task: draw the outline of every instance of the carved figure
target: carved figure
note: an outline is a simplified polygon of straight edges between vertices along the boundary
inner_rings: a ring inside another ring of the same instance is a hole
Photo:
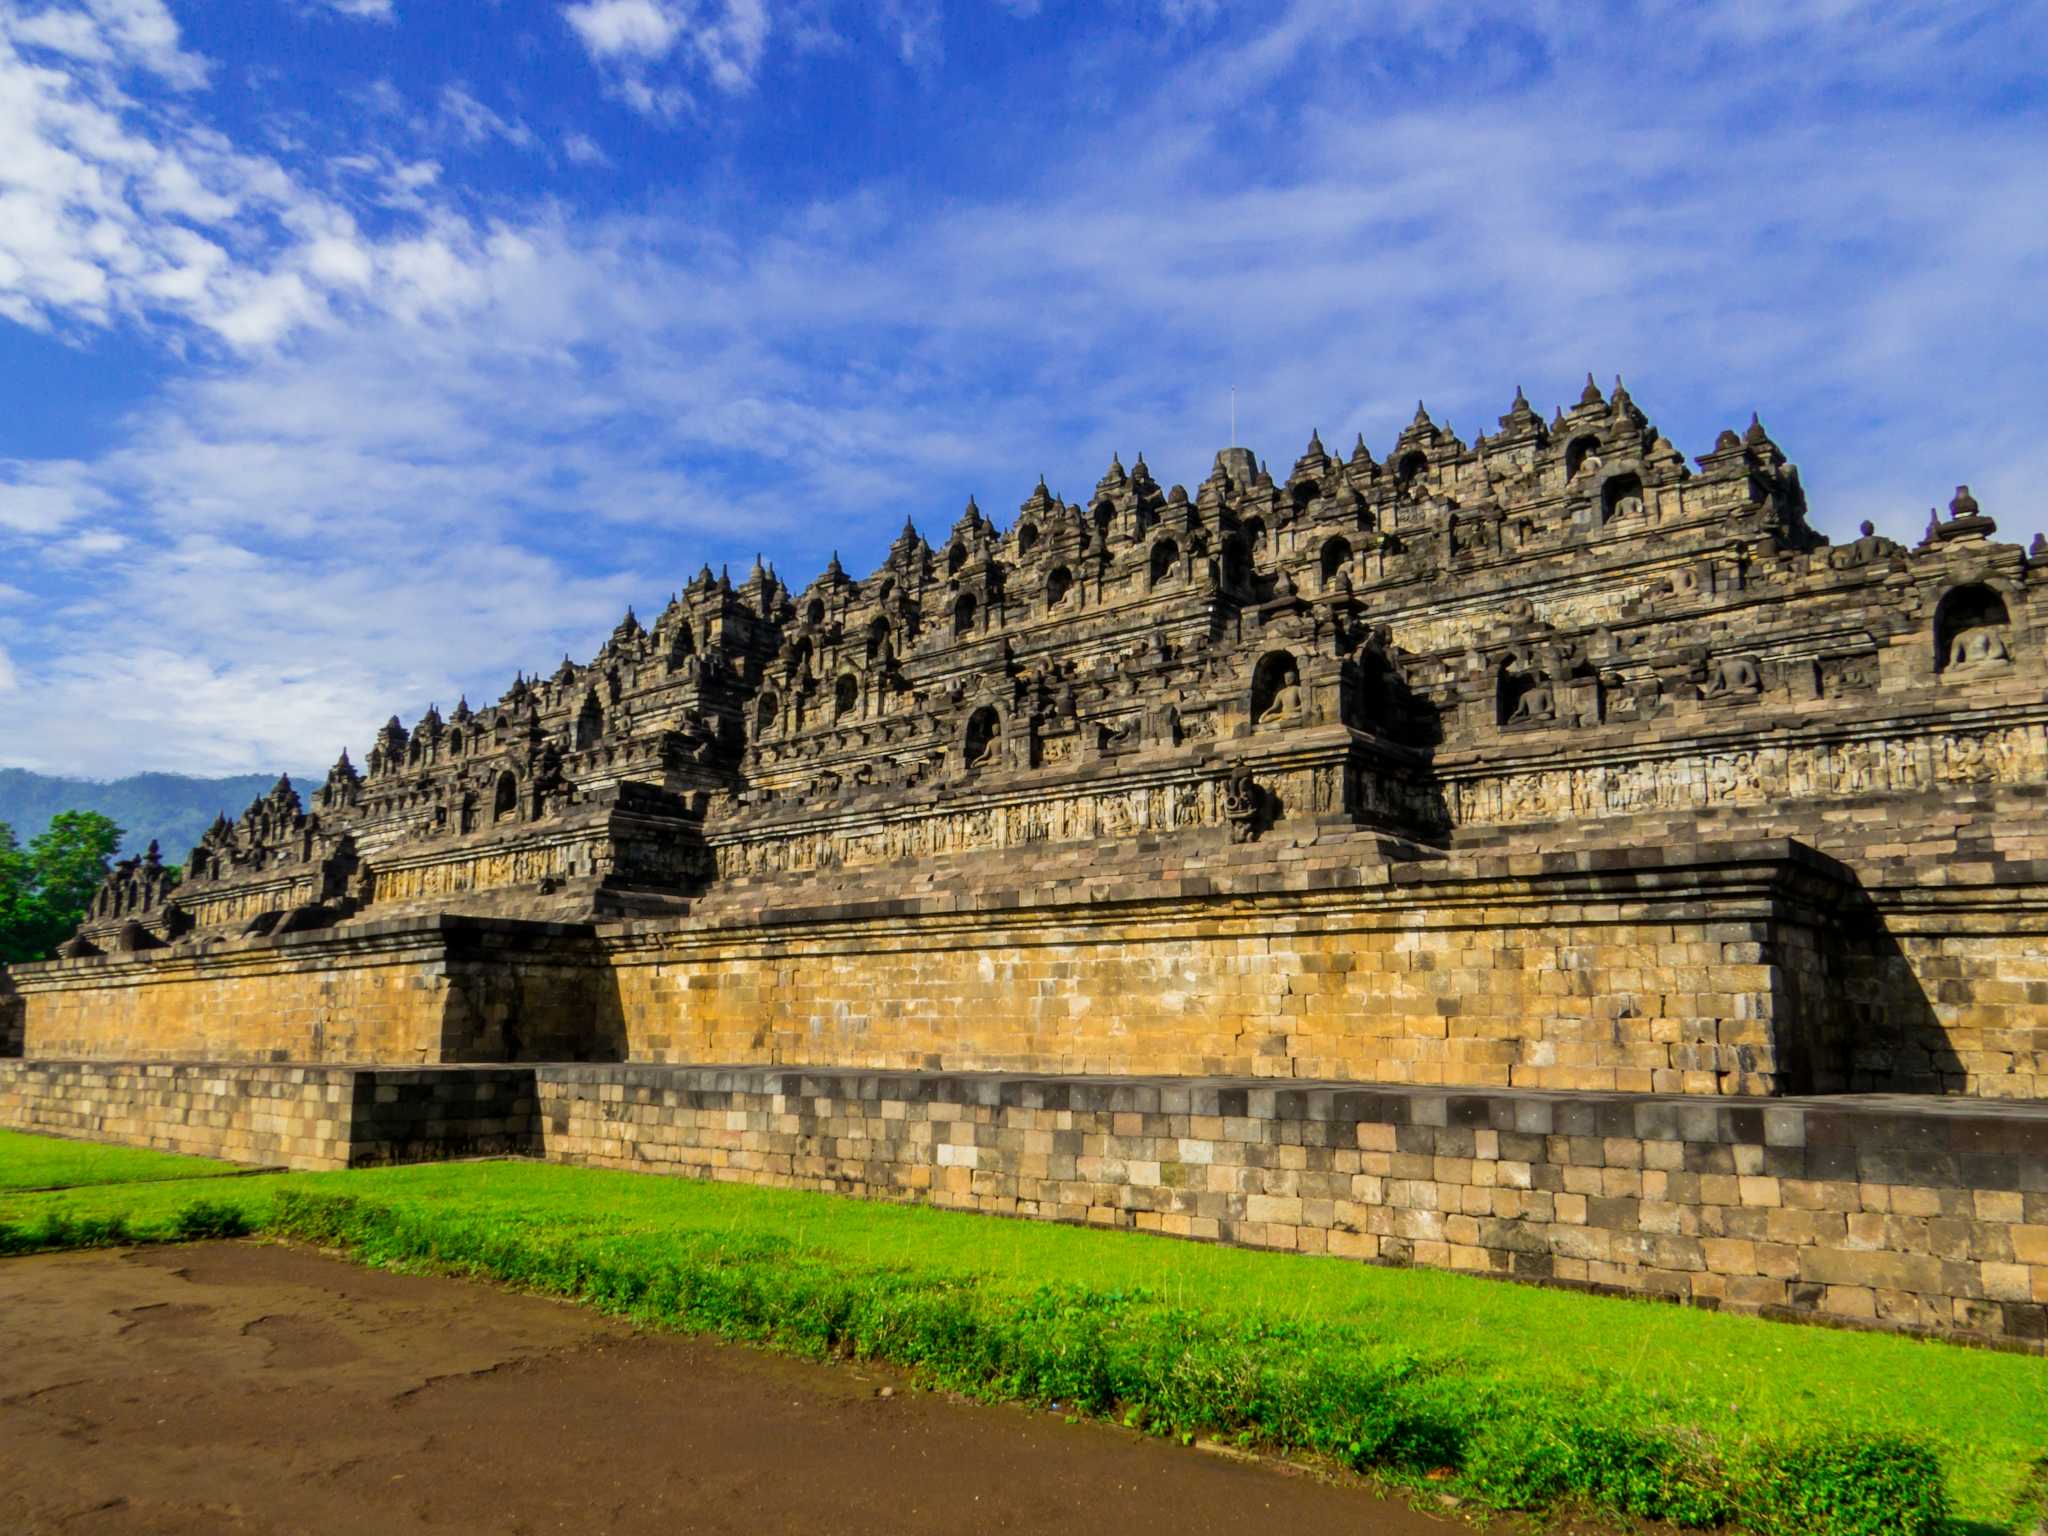
[[[2003,635],[1997,628],[1987,626],[1961,631],[1952,640],[1948,664],[1950,669],[1969,667],[1996,667],[2010,662],[2010,652]]]
[[[1249,766],[1240,763],[1233,769],[1224,786],[1223,807],[1228,822],[1230,840],[1235,843],[1255,841],[1262,831],[1266,808],[1266,793],[1255,779]]]
[[[1703,693],[1706,698],[1755,695],[1761,688],[1761,678],[1755,662],[1747,657],[1723,657],[1713,662]]]
[[[1283,674],[1271,704],[1259,717],[1258,724],[1292,724],[1305,719],[1307,712],[1306,696],[1300,684],[1298,672],[1290,666]]]
[[[1510,722],[1545,721],[1554,719],[1557,713],[1555,692],[1550,684],[1539,679],[1531,682],[1519,693],[1510,715]]]

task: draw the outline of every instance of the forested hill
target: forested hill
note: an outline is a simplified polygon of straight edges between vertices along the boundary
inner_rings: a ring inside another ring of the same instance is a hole
[[[217,813],[225,811],[232,817],[275,784],[275,775],[245,775],[222,778],[203,778],[164,773],[144,773],[110,782],[47,776],[20,769],[0,768],[0,821],[11,826],[22,845],[42,831],[54,815],[66,810],[98,811],[112,818],[125,831],[120,856],[141,853],[152,839],[159,840],[164,861],[181,865]]]

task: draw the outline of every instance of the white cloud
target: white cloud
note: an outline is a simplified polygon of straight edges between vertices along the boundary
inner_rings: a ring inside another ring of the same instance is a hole
[[[588,0],[566,7],[563,14],[593,58],[602,61],[620,58],[657,58],[667,53],[687,23],[685,17],[652,0]]]
[[[1622,126],[1589,125],[1589,103],[1642,101],[1643,36],[1546,0],[1446,20],[1434,7],[1316,0],[1167,68],[1130,70],[1113,119],[1045,135],[1041,178],[953,202],[871,186],[732,235],[680,214],[582,224],[551,208],[478,219],[436,164],[369,142],[316,193],[303,176],[126,98],[86,52],[2,55],[0,126],[0,198],[23,197],[24,220],[0,219],[0,303],[47,327],[136,323],[239,347],[136,412],[115,448],[90,460],[0,465],[0,561],[38,596],[0,629],[18,674],[9,709],[40,766],[118,772],[141,763],[203,771],[322,764],[392,711],[498,692],[514,668],[590,651],[629,599],[655,605],[703,559],[782,548],[784,575],[802,583],[835,543],[855,569],[912,513],[936,532],[973,490],[996,513],[1043,469],[1077,495],[1117,448],[1193,485],[1222,437],[1235,381],[1249,439],[1284,466],[1311,425],[1384,448],[1423,392],[1469,436],[1502,410],[1518,378],[1542,405],[1618,368],[1684,451],[1756,408],[1803,467],[1823,526],[1842,534],[1865,514],[1906,537],[1961,478],[2023,540],[2048,459],[2026,423],[2046,334],[2033,294],[2048,259],[2048,215],[2026,177],[2042,148],[2036,122],[1956,113],[1957,84],[1917,88],[1891,12],[1815,19],[1755,57],[1721,10],[1663,15],[1663,55],[1701,57],[1695,76],[1663,67],[1654,108]],[[679,22],[660,79],[605,61],[651,102],[714,74]],[[1423,90],[1359,71],[1358,39],[1394,47]],[[1512,27],[1548,64],[1496,73],[1488,28]]]
[[[576,165],[609,167],[613,163],[610,158],[596,141],[584,133],[573,131],[564,136],[562,143],[563,154],[571,163]]]
[[[320,4],[341,15],[355,19],[385,22],[394,22],[396,18],[393,0],[317,0]]]
[[[518,148],[530,147],[535,141],[531,130],[517,118],[507,118],[486,105],[460,83],[450,83],[443,88],[439,100],[440,117],[464,143],[471,147],[477,147],[496,139]]]
[[[593,61],[606,69],[618,96],[646,116],[675,119],[694,103],[687,81],[699,76],[726,95],[743,95],[753,87],[775,24],[768,0],[579,0],[561,12]],[[792,37],[801,45],[822,46],[829,35],[799,8]],[[671,64],[670,74],[657,78],[656,66]],[[891,7],[901,0],[884,0]]]

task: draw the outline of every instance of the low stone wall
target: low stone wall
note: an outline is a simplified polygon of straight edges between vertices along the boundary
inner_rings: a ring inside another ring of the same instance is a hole
[[[533,1077],[530,1069],[378,1069],[324,1066],[264,1066],[223,1063],[33,1061],[0,1062],[0,1126],[294,1169],[322,1169],[536,1151]]]
[[[2048,1333],[2048,1108],[1886,1098],[1787,1100],[1759,1106],[1635,1096],[1142,1081],[596,1066],[538,1068],[541,1135],[549,1160],[824,1190],[1221,1241],[1666,1296],[1714,1307],[2003,1338],[2037,1348]]]
[[[541,1155],[552,1161],[817,1190],[1680,1299],[1710,1307],[1992,1338],[2039,1351],[2048,1339],[2048,1106],[1868,1096],[1751,1103],[1667,1097],[1190,1081],[841,1072],[628,1065],[408,1068],[0,1061],[0,1125],[296,1168],[333,1168],[483,1154]]]

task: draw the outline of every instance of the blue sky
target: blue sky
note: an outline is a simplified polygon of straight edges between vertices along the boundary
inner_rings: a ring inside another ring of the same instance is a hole
[[[936,537],[972,495],[1001,520],[1043,474],[1079,500],[1117,450],[1192,486],[1227,439],[1233,384],[1243,442],[1287,465],[1314,428],[1383,451],[1422,397],[1465,436],[1490,427],[1521,383],[1541,410],[1615,374],[1688,455],[1755,410],[1803,470],[1820,526],[1839,538],[1865,517],[1906,538],[1966,479],[2009,538],[2042,527],[2048,370],[2048,5],[1780,0],[1428,4],[1415,0],[869,0],[213,0],[0,0],[0,764],[96,774],[321,767],[389,714],[498,695],[513,671],[592,651],[629,602],[652,611],[705,560],[744,571],[758,549],[799,586],[835,551],[866,572],[908,515]]]

